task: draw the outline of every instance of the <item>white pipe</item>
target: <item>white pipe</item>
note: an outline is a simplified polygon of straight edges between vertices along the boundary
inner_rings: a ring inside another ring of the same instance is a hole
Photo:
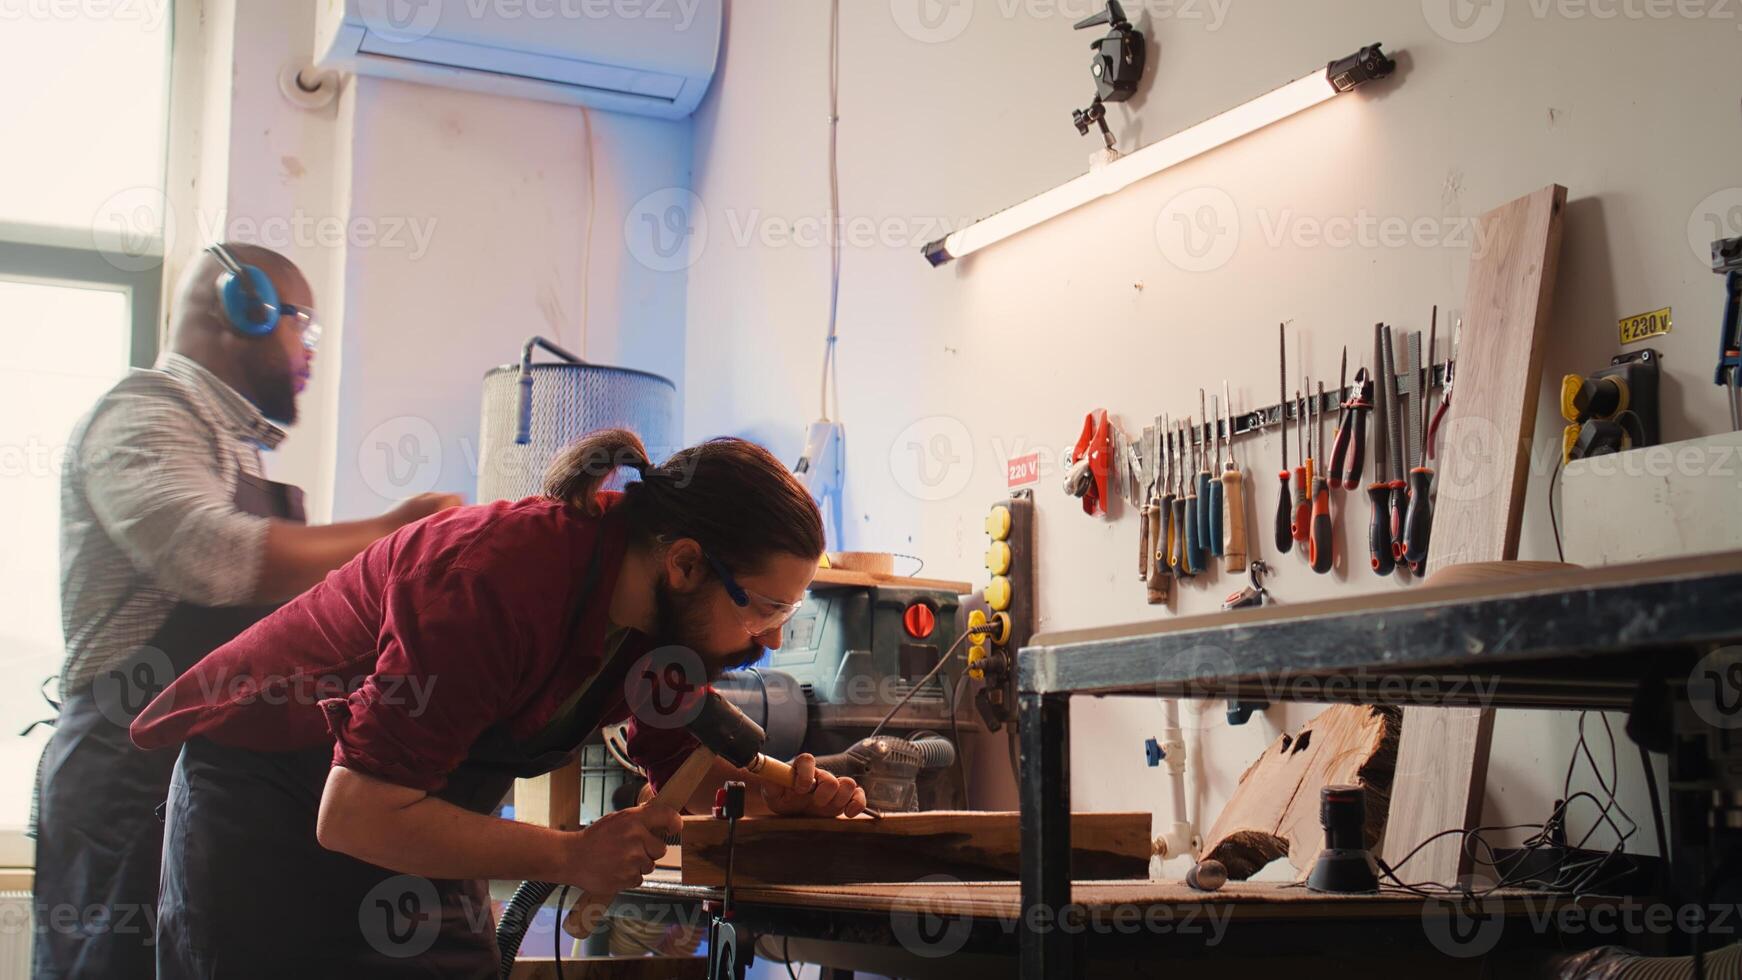
[[[1154,842],[1156,854],[1164,860],[1179,856],[1195,856],[1199,845],[1197,832],[1188,816],[1186,774],[1187,762],[1186,745],[1180,723],[1180,708],[1178,699],[1167,699],[1162,702],[1163,724],[1159,742],[1170,779],[1172,794],[1171,806],[1173,819],[1170,825]]]

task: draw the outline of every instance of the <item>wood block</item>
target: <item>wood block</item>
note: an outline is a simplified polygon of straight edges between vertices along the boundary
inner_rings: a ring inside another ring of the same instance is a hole
[[[515,820],[553,829],[574,830],[579,828],[581,780],[579,754],[561,768],[539,777],[515,781],[514,791]]]
[[[888,814],[882,820],[758,817],[743,818],[737,828],[733,872],[735,885],[828,885],[875,882],[906,883],[941,874],[965,881],[1010,881],[1019,878],[1020,835],[1017,812],[936,812]],[[1088,880],[1146,878],[1151,850],[1150,813],[1085,813],[1072,816],[1072,877]],[[724,884],[727,822],[709,817],[685,817],[683,831],[683,883],[716,886]]]
[[[1552,185],[1482,216],[1482,250],[1472,254],[1453,401],[1446,415],[1438,458],[1438,490],[1428,574],[1452,564],[1515,560],[1542,379],[1542,335],[1549,316],[1558,265],[1566,188]],[[1493,721],[1492,709],[1414,707],[1406,709],[1384,857],[1392,865],[1435,832],[1473,826],[1480,818]],[[1450,883],[1469,871],[1469,857],[1454,834],[1426,846],[1408,865],[1406,880]]]
[[[1295,733],[1282,735],[1243,773],[1239,785],[1206,840],[1202,855],[1225,863],[1231,879],[1244,880],[1275,859],[1286,855],[1303,878],[1325,845],[1320,815],[1320,791],[1325,785],[1366,785],[1369,846],[1377,845],[1384,828],[1401,726],[1401,710],[1387,707],[1336,705],[1320,714]]]

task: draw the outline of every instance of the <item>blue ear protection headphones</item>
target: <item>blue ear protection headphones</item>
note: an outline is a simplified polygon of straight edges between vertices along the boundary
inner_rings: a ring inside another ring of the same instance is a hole
[[[245,336],[260,337],[273,332],[283,312],[276,289],[267,274],[259,267],[242,264],[223,244],[213,244],[207,250],[218,259],[226,271],[220,276],[217,283],[223,308],[230,325]]]

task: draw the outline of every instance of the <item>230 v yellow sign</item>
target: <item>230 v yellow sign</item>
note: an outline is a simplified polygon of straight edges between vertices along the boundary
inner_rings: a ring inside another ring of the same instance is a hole
[[[1665,308],[1660,310],[1624,318],[1619,321],[1620,344],[1628,344],[1667,334],[1671,328],[1671,309]]]

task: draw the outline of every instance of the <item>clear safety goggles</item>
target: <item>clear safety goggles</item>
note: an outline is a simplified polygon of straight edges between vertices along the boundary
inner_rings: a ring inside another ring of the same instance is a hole
[[[290,304],[279,304],[279,316],[295,318],[301,335],[301,341],[304,348],[311,353],[316,350],[322,335],[322,327],[314,310]]]
[[[787,602],[764,595],[742,586],[725,566],[704,550],[703,555],[719,578],[729,597],[737,607],[741,623],[751,637],[764,635],[781,627],[796,615],[803,604],[802,599],[797,602]]]

